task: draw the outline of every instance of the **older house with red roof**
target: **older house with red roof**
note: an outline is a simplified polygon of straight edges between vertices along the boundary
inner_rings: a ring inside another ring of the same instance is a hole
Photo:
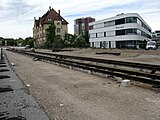
[[[64,37],[65,33],[68,33],[68,26],[67,28],[68,22],[60,15],[60,11],[59,9],[58,14],[53,8],[49,7],[49,10],[41,17],[39,17],[38,21],[35,17],[34,20],[33,36],[34,42],[34,46],[37,47],[43,47],[45,42],[46,42],[46,30],[50,25],[53,21],[56,27],[56,35],[61,35],[59,36]]]

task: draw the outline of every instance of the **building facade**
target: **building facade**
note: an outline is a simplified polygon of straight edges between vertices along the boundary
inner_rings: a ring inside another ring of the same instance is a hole
[[[46,29],[52,24],[50,23],[54,23],[54,24],[56,27],[56,35],[58,35],[62,37],[64,37],[66,32],[67,34],[68,32],[68,26],[67,28],[68,22],[60,15],[60,11],[59,9],[58,14],[53,8],[49,7],[49,10],[41,17],[39,17],[38,21],[35,17],[34,20],[33,35],[34,42],[34,46],[37,47],[43,47],[46,41]]]
[[[160,30],[157,30],[153,32],[152,39],[154,41],[156,41],[158,49],[160,49]]]
[[[94,28],[91,30],[89,30],[90,40],[89,39],[91,48],[92,47],[101,48],[135,48],[135,49],[140,47],[140,48],[145,46],[146,42],[147,41],[151,40],[151,37],[152,35],[150,26],[136,13],[131,13],[125,14],[121,13],[123,14],[118,14],[117,16],[106,19],[93,22],[89,24],[91,28]]]
[[[96,21],[95,20],[95,18],[87,17],[85,18],[79,18],[75,20],[74,21],[74,34],[77,35],[84,35],[88,34],[89,30],[90,29],[91,29],[89,25],[89,23]]]

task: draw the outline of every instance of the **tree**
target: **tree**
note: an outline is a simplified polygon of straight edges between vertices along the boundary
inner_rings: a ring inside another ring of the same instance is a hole
[[[82,35],[79,35],[75,40],[73,44],[74,44],[74,47],[78,47],[81,48],[86,47],[87,44],[86,41]]]
[[[2,40],[2,41],[1,45],[4,46],[5,44],[5,40]]]
[[[6,39],[7,41],[7,46],[14,46],[16,41],[13,39]]]
[[[90,43],[89,42],[89,35],[88,31],[86,31],[84,37],[86,41],[86,42],[89,46]]]
[[[23,40],[22,41],[22,46],[24,46],[29,45],[31,49],[33,46],[34,48],[33,38],[32,37],[28,37],[26,38],[25,39],[25,40],[19,38],[19,41]]]
[[[53,43],[55,39],[56,35],[55,30],[56,30],[56,26],[54,24],[54,22],[50,24],[52,25],[48,26],[50,27],[46,29],[46,33],[47,31],[46,36],[47,40],[45,44],[46,47],[49,48],[53,47]]]
[[[59,36],[55,36],[55,40],[53,41],[52,50],[53,51],[55,52],[60,50],[64,47],[64,43],[61,37],[62,36],[57,35]]]
[[[64,37],[63,44],[64,42],[64,47],[74,47],[74,42],[77,37],[78,36],[66,33]]]

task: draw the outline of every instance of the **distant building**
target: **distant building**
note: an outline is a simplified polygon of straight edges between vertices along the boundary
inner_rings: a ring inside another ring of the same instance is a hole
[[[159,49],[160,47],[160,30],[157,30],[153,32],[152,36],[152,40],[157,42],[157,45]]]
[[[56,27],[56,35],[61,35],[59,36],[64,37],[65,33],[68,33],[68,26],[67,28],[68,22],[60,15],[60,11],[59,9],[58,14],[53,8],[49,7],[49,9],[41,18],[40,16],[38,20],[35,19],[37,18],[34,18],[33,36],[34,42],[34,46],[36,47],[40,47],[44,46],[44,44],[46,41],[46,29],[51,25],[49,24],[54,23]]]
[[[85,18],[79,18],[74,21],[74,34],[77,35],[85,35],[87,33],[88,35],[89,29],[92,29],[89,27],[89,23],[96,21],[95,20],[95,18],[87,17]]]
[[[152,33],[153,35],[153,37],[160,37],[160,30],[157,30]]]
[[[91,47],[102,48],[131,48],[135,49],[141,47],[139,48],[144,48],[147,40],[148,41],[152,39],[151,38],[152,35],[150,26],[136,13],[131,13],[125,14],[121,13],[123,14],[118,14],[117,16],[105,19],[90,23],[90,27],[94,27],[93,28],[92,30],[89,30],[90,38],[90,45]]]

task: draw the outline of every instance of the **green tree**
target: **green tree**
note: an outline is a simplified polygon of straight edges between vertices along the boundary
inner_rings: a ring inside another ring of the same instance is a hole
[[[22,44],[24,40],[22,38],[18,38],[17,40],[16,38],[17,44],[18,46],[22,46]]]
[[[87,44],[88,44],[88,47],[90,43],[89,42],[89,34],[87,30],[84,36],[85,39]]]
[[[64,42],[63,40],[64,44],[64,47],[74,47],[74,42],[77,37],[78,36],[74,35],[66,33],[64,37]]]
[[[2,40],[2,46],[6,45],[5,44],[5,40]]]
[[[55,40],[53,41],[52,50],[53,51],[57,51],[61,50],[64,46],[64,42],[61,37],[62,36],[57,35],[59,36],[55,36]]]
[[[56,35],[55,31],[56,29],[56,25],[55,27],[54,23],[50,23],[52,24],[49,26],[50,27],[46,29],[46,33],[47,31],[46,36],[47,40],[45,44],[46,47],[48,48],[52,48],[53,47],[53,43],[55,39]]]
[[[23,41],[23,39],[19,39],[20,42],[22,40],[22,46],[24,46],[29,45],[31,49],[33,46],[34,48],[33,38],[31,37],[29,37],[25,38]]]
[[[7,41],[7,46],[14,46],[15,44],[15,40],[13,39],[6,39]]]
[[[77,47],[81,48],[86,47],[87,44],[86,41],[82,35],[79,35],[75,40],[73,44],[75,46],[73,47]]]

